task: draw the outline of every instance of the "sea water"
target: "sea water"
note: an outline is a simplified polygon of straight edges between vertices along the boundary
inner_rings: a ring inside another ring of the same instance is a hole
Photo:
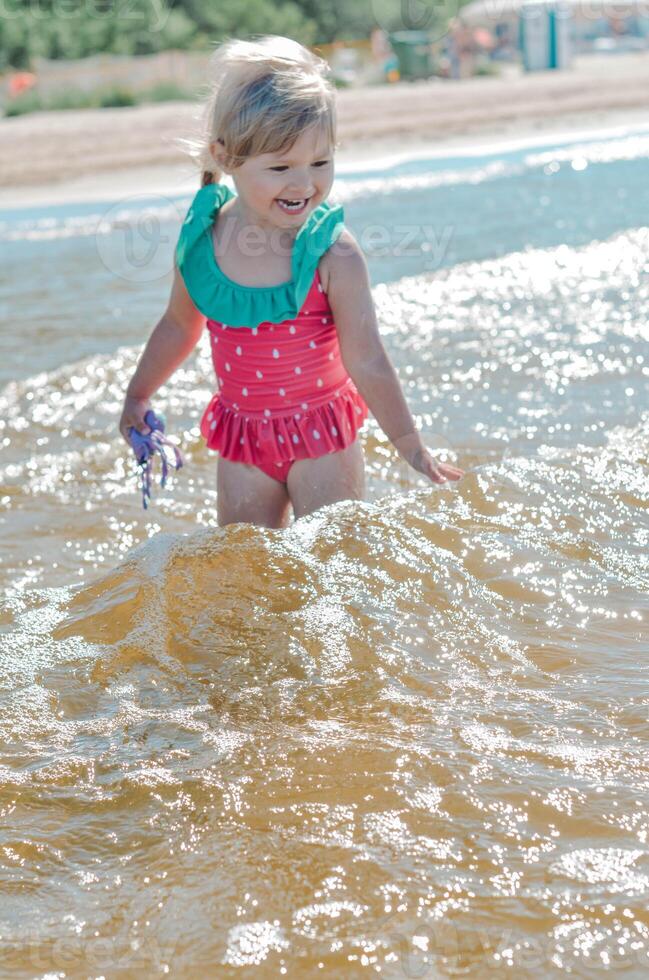
[[[0,305],[6,325],[0,337],[1,664],[0,763],[0,959],[6,977],[545,976],[646,975],[649,967],[648,724],[649,366],[649,129],[426,159],[340,174],[331,195],[366,252],[382,335],[423,436],[467,471],[462,481],[434,487],[404,464],[371,417],[361,433],[367,464],[367,500],[334,504],[281,530],[216,524],[215,456],[203,446],[197,423],[214,387],[207,338],[153,399],[185,451],[187,465],[143,512],[134,467],[117,429],[124,391],[145,341],[167,304],[175,240],[192,195],[172,194],[0,212]]]

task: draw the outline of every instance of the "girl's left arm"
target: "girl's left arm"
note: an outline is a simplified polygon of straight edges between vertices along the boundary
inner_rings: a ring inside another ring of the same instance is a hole
[[[434,460],[421,438],[405,399],[398,377],[381,340],[372,295],[367,265],[362,251],[348,229],[344,229],[337,241],[327,252],[328,284],[327,293],[337,330],[342,359],[345,367],[381,428],[400,454],[414,468],[436,483],[460,479],[464,471],[453,466]]]

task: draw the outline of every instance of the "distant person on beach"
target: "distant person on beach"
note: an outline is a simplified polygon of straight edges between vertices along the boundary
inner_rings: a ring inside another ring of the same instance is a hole
[[[448,52],[450,63],[450,77],[457,79],[469,77],[474,73],[474,63],[477,46],[475,42],[473,31],[460,17],[456,17],[450,22],[448,37]]]
[[[494,32],[495,44],[490,53],[490,59],[497,61],[512,61],[516,56],[516,48],[512,36],[509,24],[505,22],[500,22],[495,25]]]
[[[208,448],[218,452],[217,507],[219,525],[246,521],[265,527],[286,527],[291,504],[296,518],[339,500],[364,498],[364,458],[358,434],[370,410],[400,456],[435,485],[460,479],[464,471],[434,459],[420,436],[379,333],[366,262],[357,240],[345,226],[343,207],[327,201],[333,184],[336,141],[335,89],[328,78],[328,64],[298,43],[284,37],[268,36],[252,41],[230,39],[220,45],[213,56],[213,86],[205,107],[203,137],[192,147],[201,171],[201,186],[192,201],[178,236],[174,280],[167,309],[150,337],[128,387],[119,427],[127,443],[129,426],[145,431],[144,419],[152,397],[193,350],[207,324],[218,387],[201,414],[200,430]],[[223,174],[231,175],[237,193],[220,181]]]
[[[399,68],[399,62],[391,46],[387,32],[376,25],[372,30],[370,36],[370,47],[372,59],[374,63],[379,69],[379,77],[390,82],[395,81],[400,77]]]

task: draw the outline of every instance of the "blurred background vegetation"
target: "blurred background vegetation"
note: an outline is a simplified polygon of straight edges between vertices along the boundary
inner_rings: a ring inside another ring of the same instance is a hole
[[[333,83],[338,87],[392,82],[402,77],[428,77],[449,72],[440,40],[446,36],[450,22],[467,0],[416,0],[416,10],[412,0],[0,0],[0,117],[44,110],[129,106],[149,101],[194,100],[202,93],[211,52],[222,39],[273,34],[288,36],[315,50],[331,64]],[[498,70],[484,58],[471,69],[471,73],[494,73]],[[393,45],[394,37],[409,35],[409,41],[401,41],[401,54]],[[390,39],[386,47],[376,43],[377,34]]]
[[[51,59],[78,59],[101,52],[123,55],[143,55],[171,49],[209,50],[223,37],[244,37],[253,34],[274,33],[290,36],[306,45],[328,44],[338,39],[350,40],[368,37],[379,16],[381,27],[389,30],[403,28],[402,0],[243,0],[80,0],[4,0],[0,23],[0,72],[12,69],[29,69],[35,56]],[[429,6],[427,27],[431,28],[434,18],[445,19],[455,11],[438,2]]]

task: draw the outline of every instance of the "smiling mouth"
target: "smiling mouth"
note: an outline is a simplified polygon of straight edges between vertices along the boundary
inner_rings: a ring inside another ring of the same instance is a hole
[[[285,213],[300,213],[306,206],[310,198],[293,200],[283,199],[276,199],[278,204]]]

